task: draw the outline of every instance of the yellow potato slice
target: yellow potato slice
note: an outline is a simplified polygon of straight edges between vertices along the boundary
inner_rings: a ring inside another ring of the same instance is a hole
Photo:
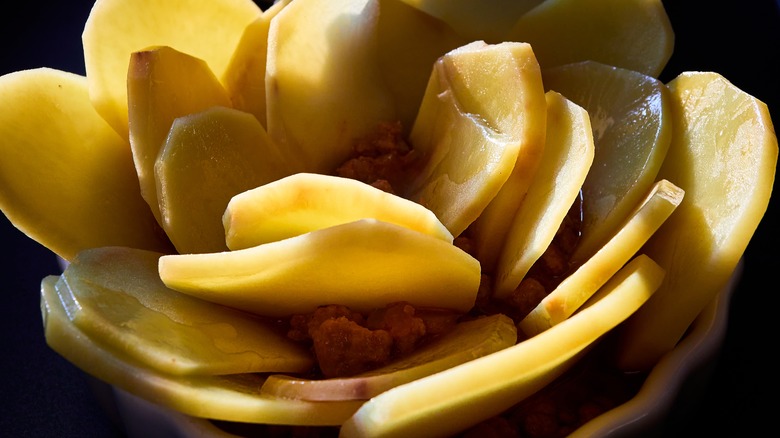
[[[536,178],[532,182],[513,219],[501,254],[498,260],[494,278],[494,297],[505,298],[518,286],[529,270],[549,246],[568,212],[577,197],[591,167],[594,155],[594,144],[589,115],[584,109],[554,91],[549,91],[545,94],[547,105],[547,129],[546,142]]]
[[[81,249],[109,245],[121,245],[166,252],[172,252],[171,246],[139,192],[130,147],[95,111],[89,100],[85,77],[46,68],[16,72],[0,77],[0,139],[0,151],[3,157],[0,161],[0,209],[17,228],[64,259],[71,260]]]
[[[307,372],[313,364],[313,359],[306,349],[290,340],[269,321],[262,320],[251,314],[220,306],[169,289],[160,281],[157,269],[160,253],[121,247],[102,247],[83,251],[70,263],[54,286],[56,292],[74,326],[91,338],[121,352],[136,361],[163,373],[179,375],[211,375],[259,372]]]
[[[489,43],[497,43],[505,41],[505,35],[522,15],[540,4],[544,0],[514,0],[510,1],[500,0],[400,0],[446,22],[467,40],[484,40]]]
[[[223,75],[222,82],[229,95],[234,108],[253,114],[265,129],[267,127],[266,118],[266,105],[265,76],[267,57],[267,48],[270,20],[292,0],[275,1],[261,16],[247,26]]]
[[[235,195],[228,204],[223,217],[226,245],[232,250],[243,249],[291,237],[332,226],[369,218],[395,224],[439,238],[449,243],[453,243],[453,237],[431,211],[418,204],[356,180],[319,174],[298,173]]]
[[[448,52],[435,63],[423,101],[409,139],[416,152],[421,154],[424,165],[415,182],[411,184],[408,197],[430,208],[455,237],[460,235],[487,207],[510,177],[522,150],[537,139],[535,127],[525,122],[542,120],[545,116],[529,117],[525,112],[538,110],[544,113],[543,92],[540,70],[530,46],[522,43],[505,43],[489,45],[479,41]]]
[[[605,285],[591,305],[555,327],[516,345],[424,378],[391,389],[367,401],[341,428],[341,437],[417,437],[448,436],[496,415],[539,390],[564,372],[599,338],[627,318],[651,296],[664,276],[663,270],[648,257],[640,255],[627,265]]]
[[[652,190],[610,240],[586,262],[569,275],[532,310],[519,324],[519,328],[528,336],[534,336],[567,319],[583,304],[636,253],[669,217],[683,200],[684,191],[667,180],[662,180],[653,186]]]
[[[178,117],[204,110],[213,106],[231,106],[230,100],[224,89],[204,61],[165,46],[136,52],[131,55],[127,79],[129,138],[142,195],[149,205],[159,223],[163,225],[160,209],[154,170],[157,158],[164,145],[173,121]]]
[[[179,253],[196,253],[224,251],[228,249],[226,245],[222,217],[231,198],[240,193],[286,176],[289,166],[279,150],[270,140],[260,124],[251,114],[225,107],[215,107],[175,119],[155,164],[154,177],[158,192],[163,227]]]
[[[82,36],[85,66],[89,84],[89,95],[99,114],[124,138],[128,138],[128,116],[127,91],[128,61],[132,53],[154,46],[167,46],[205,61],[218,78],[222,76],[246,27],[261,14],[260,8],[250,0],[216,0],[205,2],[198,0],[175,0],[162,2],[155,0],[137,0],[130,2],[122,0],[97,0],[88,17]]]
[[[362,401],[314,402],[278,398],[261,395],[259,390],[264,380],[260,374],[243,374],[220,376],[182,376],[165,374],[137,362],[108,345],[99,342],[83,333],[70,321],[54,287],[58,277],[50,275],[42,280],[41,303],[46,341],[51,348],[83,371],[99,379],[149,401],[178,411],[188,415],[218,420],[292,425],[339,425],[358,409]]]
[[[521,16],[510,31],[505,36],[504,40],[528,42],[533,46],[541,65],[546,68],[586,60],[591,60],[643,73],[657,78],[672,55],[674,34],[661,0],[548,0]]]
[[[435,307],[465,312],[473,307],[480,280],[480,270],[478,261],[453,245],[435,237],[392,224],[369,218],[246,249],[221,253],[164,256],[160,258],[159,271],[162,280],[168,287],[207,300],[267,316],[283,316],[314,311],[319,305],[340,304],[365,313],[393,302],[406,301],[417,307]]]
[[[669,272],[658,293],[622,328],[622,350],[619,360],[620,366],[628,370],[646,370],[653,366],[661,356],[673,348],[698,314],[728,282],[768,206],[777,167],[778,143],[770,115],[764,103],[739,89],[717,72],[685,72],[669,83],[673,101],[674,132],[671,146],[659,174],[685,190],[685,198],[677,210],[647,244],[644,250]]]
[[[442,337],[416,350],[410,355],[383,367],[351,377],[314,380],[276,374],[268,376],[261,389],[261,393],[279,397],[317,401],[348,400],[366,400],[389,389],[515,345],[517,338],[516,328],[511,318],[501,314],[486,317],[459,323],[453,330]]]
[[[268,53],[266,72],[267,114],[267,130],[272,139],[299,156],[304,165],[302,171],[331,174],[351,153],[354,141],[373,131],[380,121],[396,120],[393,97],[384,83],[379,62],[377,31],[379,0],[296,0],[284,8],[272,19],[268,37]]]
[[[575,267],[587,260],[612,237],[634,208],[651,189],[670,145],[672,129],[669,94],[665,85],[653,77],[634,71],[591,61],[586,61],[543,70],[545,87],[559,92],[588,111],[594,133],[595,153],[592,167],[582,187],[583,197],[581,239],[570,259]]]

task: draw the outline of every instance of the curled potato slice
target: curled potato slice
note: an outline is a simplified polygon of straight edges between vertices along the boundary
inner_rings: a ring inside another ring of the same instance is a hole
[[[78,330],[145,365],[165,373],[179,375],[213,375],[271,371],[276,372],[306,372],[314,364],[310,353],[278,331],[270,321],[264,321],[251,314],[220,306],[169,289],[160,281],[157,271],[159,253],[120,247],[104,247],[82,251],[67,267],[54,287],[70,319]]]
[[[43,279],[41,287],[41,305],[46,341],[50,347],[76,366],[95,377],[149,401],[193,416],[219,420],[273,424],[314,425],[339,425],[358,409],[362,401],[316,402],[271,397],[260,394],[259,390],[264,380],[259,374],[243,374],[219,376],[183,376],[166,374],[151,368],[92,338],[77,328],[68,317],[54,287],[58,276],[49,276]]]
[[[167,46],[205,61],[218,78],[222,76],[246,27],[261,14],[260,8],[250,0],[216,0],[205,2],[198,0],[177,0],[160,2],[156,0],[140,0],[129,2],[121,0],[97,0],[87,20],[82,36],[85,66],[89,84],[89,95],[98,113],[124,138],[128,138],[128,109],[127,90],[128,60],[132,53],[154,46]]]
[[[350,377],[314,380],[275,374],[267,378],[261,389],[261,393],[282,397],[317,401],[340,400],[366,400],[391,388],[481,357],[514,345],[517,339],[517,333],[513,320],[501,313],[460,323],[452,330],[442,337],[422,347],[411,354],[385,366]]]
[[[548,384],[570,367],[591,344],[628,317],[652,295],[664,276],[664,271],[648,257],[640,255],[625,266],[597,293],[587,307],[560,324],[536,336],[505,349],[421,379],[391,389],[367,401],[341,428],[341,437],[415,437],[448,436],[500,413]]]
[[[0,208],[17,228],[64,259],[70,260],[82,249],[110,245],[122,245],[172,253],[171,246],[139,192],[130,147],[127,142],[116,134],[95,111],[89,101],[85,77],[44,68],[7,74],[0,78],[0,154]]]
[[[291,237],[332,226],[369,218],[395,224],[439,238],[449,243],[453,243],[453,237],[431,211],[416,203],[383,191],[372,186],[353,179],[318,174],[298,173],[235,195],[229,202],[223,218],[227,246],[232,250],[243,249]]]
[[[159,271],[162,280],[168,287],[207,300],[267,316],[283,316],[314,311],[319,305],[340,304],[365,313],[393,302],[406,301],[415,306],[441,308],[465,312],[474,306],[481,275],[478,261],[460,249],[441,239],[396,225],[370,219],[364,219],[241,250],[218,253],[164,256],[160,258]]]

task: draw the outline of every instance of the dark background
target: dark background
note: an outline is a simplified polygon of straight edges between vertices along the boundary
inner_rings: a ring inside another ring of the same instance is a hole
[[[58,273],[56,261],[50,252],[15,229],[4,216],[0,215],[0,376],[0,435],[11,437],[108,437],[121,435],[96,402],[83,374],[46,347],[43,335],[38,293],[40,281],[44,276]],[[778,252],[778,200],[775,196],[745,255],[745,271],[732,303],[728,330],[723,349],[698,405],[667,435],[714,434],[725,436],[750,435],[754,432],[774,429],[776,418],[771,406],[776,399],[775,386],[777,365],[769,354],[778,346],[774,296],[778,291],[776,280],[780,267]],[[774,126],[780,126],[780,67],[780,15],[777,0],[677,1],[666,0],[665,4],[676,34],[675,53],[661,78],[666,82],[685,70],[703,70],[719,72],[743,90],[763,100],[773,114]],[[0,17],[0,73],[45,66],[84,75],[80,35],[93,1],[87,0],[40,0],[36,2],[14,2],[15,10],[11,13],[6,3]]]

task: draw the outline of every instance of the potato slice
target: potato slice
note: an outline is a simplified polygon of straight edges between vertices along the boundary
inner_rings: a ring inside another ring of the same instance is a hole
[[[321,305],[341,304],[364,313],[397,301],[406,301],[417,307],[435,307],[465,312],[473,307],[480,280],[479,262],[453,245],[435,237],[392,224],[369,218],[242,250],[220,253],[164,256],[160,258],[159,271],[163,282],[169,287],[203,299],[272,317],[311,312]]]
[[[483,40],[489,43],[499,43],[507,40],[504,37],[522,15],[540,4],[544,0],[514,0],[510,1],[500,0],[400,0],[448,23],[468,41]]]
[[[0,151],[3,157],[0,161],[0,209],[17,228],[64,259],[70,260],[82,249],[107,245],[124,245],[170,253],[173,249],[140,194],[129,145],[110,128],[90,104],[85,77],[46,68],[11,73],[0,77],[0,99],[3,103],[0,113]]]
[[[564,372],[599,338],[627,318],[651,296],[662,280],[665,272],[648,257],[640,255],[627,265],[605,285],[591,305],[555,327],[516,345],[424,378],[391,389],[367,401],[341,428],[341,436],[346,438],[375,436],[390,437],[415,437],[448,436],[496,415],[539,390]]]
[[[407,196],[431,209],[454,236],[460,235],[486,208],[509,178],[525,145],[533,142],[535,126],[525,123],[526,119],[541,120],[526,116],[526,111],[543,111],[543,91],[540,70],[530,46],[522,43],[504,43],[493,45],[475,42],[447,53],[435,63],[422,104],[410,136],[410,141],[424,164],[417,179],[411,186]]]
[[[492,353],[514,345],[517,339],[517,333],[513,320],[501,313],[460,323],[449,333],[403,358],[380,368],[351,377],[314,380],[275,374],[268,377],[262,387],[261,393],[279,397],[317,401],[348,400],[366,400],[389,389]]]
[[[418,204],[356,180],[319,174],[298,173],[235,195],[230,201],[224,214],[223,221],[227,245],[232,250],[243,249],[291,237],[332,226],[369,218],[395,224],[439,238],[449,243],[453,243],[453,237],[432,212]]]
[[[275,2],[256,19],[246,27],[221,80],[229,95],[234,108],[253,114],[264,128],[267,128],[266,111],[265,74],[266,69],[268,36],[271,19],[292,0],[281,0]]]
[[[338,426],[362,405],[361,401],[312,402],[271,397],[260,394],[259,389],[264,381],[260,374],[243,374],[220,376],[179,376],[162,373],[137,362],[114,349],[91,338],[81,331],[70,321],[54,287],[58,277],[50,275],[42,280],[41,303],[46,341],[51,348],[73,364],[92,376],[151,402],[193,416],[219,420],[273,424],[322,425]]]
[[[591,60],[639,72],[657,78],[672,55],[674,41],[674,32],[661,0],[593,0],[585,2],[578,0],[548,0],[521,16],[510,31],[505,36],[504,40],[528,42],[533,46],[541,65],[547,68],[580,61]]]
[[[269,321],[262,320],[253,315],[211,303],[168,289],[160,280],[157,269],[160,253],[121,247],[104,247],[83,251],[70,263],[54,286],[56,292],[74,326],[91,338],[121,352],[136,361],[163,373],[179,375],[209,375],[260,372],[307,372],[313,364],[313,359],[307,350],[290,340]]]
[[[204,110],[213,106],[230,106],[230,100],[224,89],[204,61],[165,46],[136,52],[131,55],[127,79],[129,130],[129,138],[142,195],[149,205],[160,224],[164,225],[161,216],[154,169],[157,158],[164,145],[173,121],[178,117]]]
[[[594,144],[589,115],[584,109],[554,91],[547,91],[546,96],[548,114],[546,142],[538,171],[539,176],[533,180],[514,217],[495,271],[494,286],[494,297],[505,298],[518,286],[529,270],[549,246],[569,210],[579,195],[580,189],[590,170],[594,155]]]
[[[532,310],[519,324],[519,328],[528,336],[533,336],[563,321],[570,316],[583,304],[611,277],[640,250],[642,246],[670,216],[683,200],[684,191],[667,180],[662,180],[655,184],[650,192],[616,233],[597,253],[575,271],[569,275]]]
[[[161,2],[154,0],[138,0],[130,2],[122,0],[97,0],[88,17],[82,36],[85,66],[89,84],[89,95],[98,113],[124,138],[128,138],[128,108],[127,91],[128,61],[132,53],[154,46],[167,46],[205,61],[218,78],[222,76],[246,27],[261,14],[260,8],[251,0],[217,0],[206,2],[198,0],[177,0]]]
[[[272,139],[299,156],[304,165],[301,171],[330,174],[350,155],[354,141],[373,131],[379,122],[396,120],[393,98],[384,82],[379,62],[377,28],[379,0],[296,0],[283,9],[272,19],[268,39],[268,55],[266,73],[267,113],[267,130]]]
[[[661,356],[673,348],[698,314],[726,284],[736,267],[768,206],[777,167],[778,143],[770,115],[764,103],[739,89],[717,72],[687,72],[681,74],[669,83],[673,101],[674,130],[671,148],[658,176],[671,180],[686,191],[685,199],[676,211],[646,245],[645,251],[669,272],[658,293],[621,330],[622,346],[619,361],[621,367],[628,370],[646,370],[653,366]]]
[[[653,77],[634,71],[589,61],[544,70],[543,75],[546,87],[562,94],[588,111],[594,133],[595,153],[592,168],[583,185],[583,203],[581,239],[571,258],[574,266],[581,265],[612,237],[634,208],[652,188],[670,145],[672,129],[669,94],[665,85]]]
[[[225,107],[214,107],[207,110],[179,118],[175,120],[155,164],[154,177],[158,192],[163,227],[179,253],[196,253],[224,251],[228,249],[226,245],[222,217],[231,198],[239,193],[287,176],[288,163],[276,146],[270,140],[260,124],[251,114]]]

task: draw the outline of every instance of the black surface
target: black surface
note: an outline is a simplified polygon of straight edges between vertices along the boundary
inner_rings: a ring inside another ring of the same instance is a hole
[[[0,223],[0,278],[2,282],[0,326],[0,437],[119,437],[119,432],[100,409],[82,374],[46,346],[43,337],[38,295],[39,282],[45,275],[56,274],[58,269],[54,258],[47,250],[20,233],[2,215]],[[776,276],[780,270],[780,258],[777,254],[778,199],[776,195],[745,255],[744,276],[734,297],[724,349],[698,407],[680,420],[674,435],[692,435],[747,436],[759,431],[774,429],[772,382],[778,380],[771,373],[777,364],[770,355],[777,344]],[[661,79],[668,80],[685,70],[709,70],[721,73],[739,87],[768,103],[776,127],[780,125],[780,94],[778,90],[780,42],[780,15],[776,0],[720,1],[667,1],[666,6],[676,32],[676,51]],[[0,74],[27,68],[46,66],[84,74],[80,35],[92,2],[81,0],[58,1],[44,0],[36,2],[17,2],[13,13],[5,7],[0,16]]]

